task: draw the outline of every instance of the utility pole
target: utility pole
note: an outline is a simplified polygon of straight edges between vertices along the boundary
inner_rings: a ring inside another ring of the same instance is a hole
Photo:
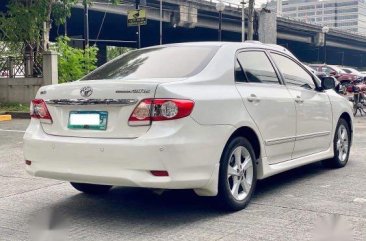
[[[163,0],[160,0],[160,45],[164,44],[163,43]]]
[[[244,0],[241,2],[242,6],[242,42],[246,41],[245,40],[245,6],[246,2],[245,4]]]
[[[140,23],[137,27],[137,33],[136,31],[137,37],[137,48],[140,49],[141,47],[141,32]],[[135,0],[136,11],[137,10],[139,10],[140,0]]]
[[[248,35],[247,39],[249,40],[253,40],[253,35],[254,31],[253,27],[254,17],[254,8],[255,0],[249,0],[249,5],[248,12],[249,10],[248,19]]]
[[[67,30],[68,32],[67,27],[67,18],[65,19],[64,28],[64,36],[67,36],[68,34]],[[66,8],[66,3],[64,3],[64,8],[65,12],[66,10],[67,6]]]
[[[83,1],[84,7],[84,49],[88,48],[89,46],[89,20],[88,16],[89,6],[86,0]]]

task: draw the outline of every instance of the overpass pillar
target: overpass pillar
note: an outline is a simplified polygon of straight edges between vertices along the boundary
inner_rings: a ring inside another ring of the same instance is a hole
[[[107,61],[107,45],[103,44],[97,44],[98,49],[97,58],[97,65],[98,67],[106,63]]]
[[[262,43],[276,44],[277,42],[277,17],[275,13],[268,10],[262,9],[259,14],[259,25],[258,29],[259,41],[264,42]]]

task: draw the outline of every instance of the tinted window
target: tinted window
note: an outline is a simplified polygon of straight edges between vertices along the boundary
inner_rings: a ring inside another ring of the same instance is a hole
[[[292,85],[298,86],[310,89],[314,89],[315,85],[312,76],[305,71],[301,66],[289,58],[286,57],[278,54],[273,54],[272,52],[272,56],[278,67],[284,76],[286,83]]]
[[[131,80],[140,79],[165,78],[175,78],[188,77],[199,73],[209,62],[217,51],[218,47],[209,46],[205,47],[193,46],[171,46],[169,47],[159,47],[132,51],[113,60],[97,69],[83,78],[82,80],[116,79],[127,79]]]
[[[235,81],[238,82],[248,82],[244,73],[237,59],[235,62]]]
[[[279,84],[279,80],[273,67],[267,56],[264,52],[258,51],[249,51],[247,52],[242,52],[238,54],[238,60],[240,64],[244,71],[244,73],[248,82],[263,83]]]

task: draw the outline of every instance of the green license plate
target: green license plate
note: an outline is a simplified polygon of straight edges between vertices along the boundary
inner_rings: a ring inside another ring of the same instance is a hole
[[[98,130],[106,130],[107,126],[108,112],[104,111],[71,111],[69,114],[68,128],[71,129],[79,129]]]

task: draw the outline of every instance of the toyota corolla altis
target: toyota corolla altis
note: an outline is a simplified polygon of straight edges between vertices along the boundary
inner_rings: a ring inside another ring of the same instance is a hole
[[[334,92],[334,78],[325,78],[321,81],[306,68],[287,50],[279,46],[262,44],[258,42],[232,43],[211,42],[164,45],[132,51],[113,60],[97,69],[80,80],[70,83],[42,87],[31,104],[31,122],[24,136],[24,151],[27,172],[36,176],[69,181],[77,189],[86,193],[98,194],[106,192],[113,186],[145,187],[155,189],[192,189],[200,196],[217,196],[221,204],[230,210],[239,210],[247,205],[254,191],[257,180],[313,162],[321,161],[330,166],[341,168],[347,164],[353,135],[352,108],[347,100]]]

